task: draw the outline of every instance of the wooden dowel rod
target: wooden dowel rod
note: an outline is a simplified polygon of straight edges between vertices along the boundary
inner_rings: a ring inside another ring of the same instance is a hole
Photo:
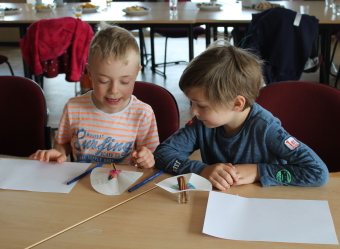
[[[29,249],[34,247],[46,241],[63,233],[73,228],[90,220],[98,216],[115,208],[129,201],[146,193],[158,187],[159,186],[156,186],[152,188],[143,192],[128,199],[109,208],[88,218],[69,227],[61,231],[46,238],[36,243],[25,248],[25,249]]]

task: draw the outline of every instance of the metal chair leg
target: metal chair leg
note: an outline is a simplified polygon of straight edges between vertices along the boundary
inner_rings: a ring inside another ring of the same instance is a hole
[[[12,75],[13,77],[14,75],[14,73],[12,68],[9,62],[5,62],[8,66]]]
[[[165,37],[165,47],[164,58],[164,62],[162,63],[155,64],[155,67],[162,66],[164,67],[163,71],[162,71],[155,69],[155,72],[161,75],[165,78],[166,78],[166,65],[170,65],[172,64],[176,65],[180,63],[188,63],[185,61],[179,61],[167,62],[167,50],[168,38],[170,37]]]

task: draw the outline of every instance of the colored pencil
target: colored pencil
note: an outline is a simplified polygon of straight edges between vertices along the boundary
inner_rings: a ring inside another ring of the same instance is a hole
[[[128,190],[128,192],[131,192],[140,187],[151,180],[163,173],[165,172],[162,170],[158,172],[145,180],[137,184]]]
[[[94,168],[100,167],[104,164],[101,164],[103,163],[99,164],[90,169],[86,171],[80,175],[76,177],[68,182],[67,181],[67,185],[69,185],[85,176],[90,173],[91,173]]]

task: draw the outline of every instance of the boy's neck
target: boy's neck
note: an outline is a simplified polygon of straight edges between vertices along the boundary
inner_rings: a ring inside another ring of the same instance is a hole
[[[231,124],[225,125],[223,127],[225,134],[228,137],[236,135],[242,127],[248,116],[251,110],[251,107],[249,107],[244,110],[236,113],[234,121]]]

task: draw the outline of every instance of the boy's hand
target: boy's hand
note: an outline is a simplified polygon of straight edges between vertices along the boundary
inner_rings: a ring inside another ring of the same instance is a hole
[[[139,147],[138,149],[133,151],[131,155],[135,164],[137,164],[138,167],[143,168],[150,168],[154,166],[155,162],[153,153],[147,148],[145,147]]]
[[[259,181],[260,179],[258,172],[258,168],[257,164],[238,164],[240,165],[235,165],[236,169],[236,172],[239,179],[235,185],[240,185],[253,183]]]
[[[202,171],[200,175],[210,181],[214,187],[220,190],[225,190],[236,184],[238,181],[238,177],[236,173],[236,169],[232,164],[228,163],[219,163],[217,164],[209,165],[205,167]]]
[[[50,149],[52,150],[39,150],[30,156],[29,157],[30,159],[34,159],[39,161],[42,162],[42,161],[49,162],[50,160],[52,161],[56,161],[59,163],[65,162],[67,158],[65,154],[63,154],[59,151],[55,149]]]

